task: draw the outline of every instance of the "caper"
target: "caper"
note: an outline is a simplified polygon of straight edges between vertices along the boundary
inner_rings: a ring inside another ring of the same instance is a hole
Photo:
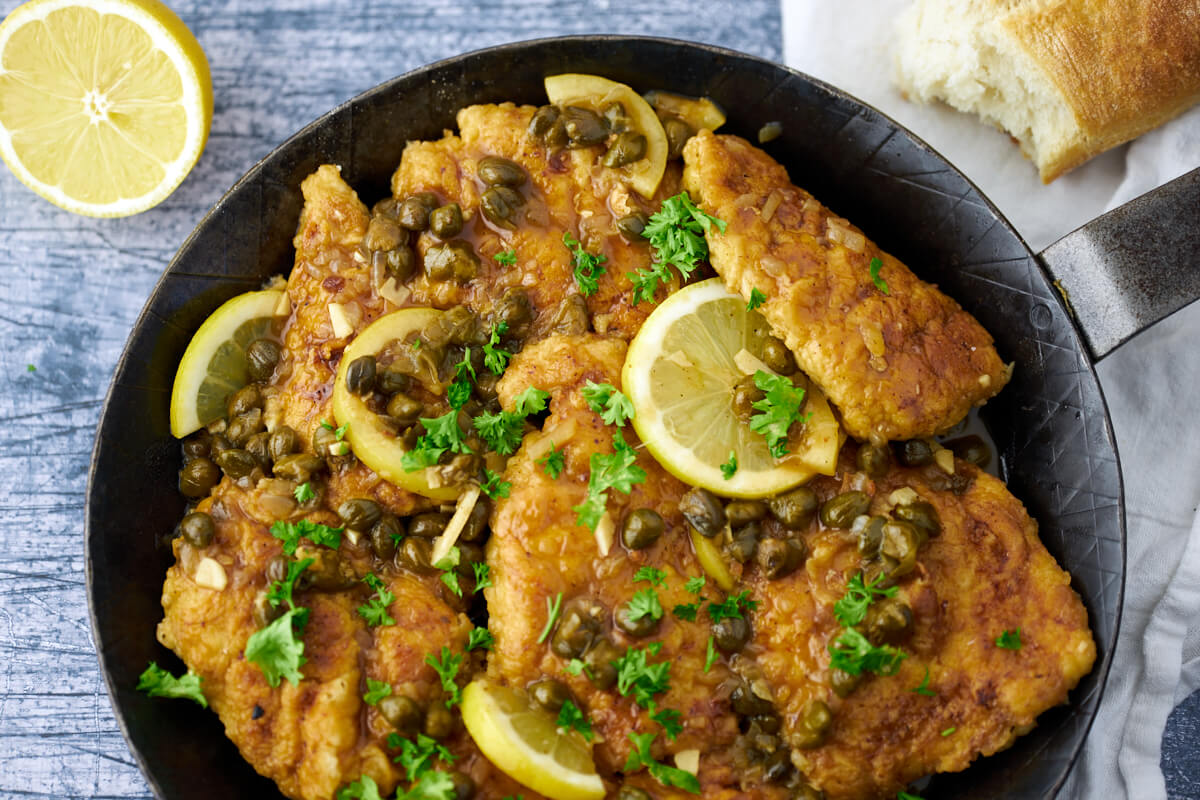
[[[556,654],[565,659],[577,658],[586,652],[594,643],[602,629],[607,610],[604,605],[586,595],[571,599],[563,610],[551,640],[551,648]]]
[[[388,276],[392,278],[398,283],[405,281],[414,273],[416,262],[416,257],[412,248],[406,245],[402,245],[390,250],[372,255],[372,264],[380,263]]]
[[[920,535],[913,523],[894,520],[883,525],[883,536],[879,552],[888,559],[888,573],[894,578],[907,574],[915,568],[920,539]]]
[[[549,712],[557,714],[567,700],[573,701],[572,693],[566,685],[557,680],[546,678],[536,682],[529,687],[530,696],[540,706]]]
[[[857,549],[861,558],[866,559],[874,558],[878,554],[883,536],[883,526],[887,523],[887,518],[882,516],[872,516],[856,518],[851,530],[857,535]]]
[[[301,589],[313,589],[324,592],[335,592],[350,588],[358,581],[354,576],[343,571],[339,557],[334,551],[321,549],[313,554],[314,562],[300,576],[297,581],[297,587]]]
[[[796,372],[797,368],[794,356],[791,351],[783,341],[773,336],[768,336],[763,343],[762,354],[763,361],[773,370],[782,375],[790,375]]]
[[[397,220],[400,225],[410,231],[419,232],[428,228],[430,214],[438,205],[437,197],[433,193],[425,192],[412,195],[400,203],[397,215]]]
[[[636,212],[617,218],[615,225],[620,234],[628,240],[637,242],[643,240],[642,234],[648,222],[647,216],[641,212]]]
[[[659,539],[664,531],[665,524],[663,519],[659,513],[649,508],[637,508],[626,516],[621,529],[621,541],[627,549],[638,550],[650,547]]]
[[[835,668],[830,671],[830,683],[831,687],[838,696],[844,698],[853,692],[866,676],[863,672],[856,675],[840,669]]]
[[[257,628],[264,628],[281,616],[285,610],[282,604],[272,605],[268,591],[258,591],[255,596],[252,606],[252,617]]]
[[[372,207],[371,212],[372,216],[377,216],[395,220],[399,212],[400,202],[395,198],[389,196],[379,201]]]
[[[397,548],[397,542],[403,539],[404,535],[403,523],[393,514],[384,512],[375,524],[371,527],[369,536],[371,548],[377,558],[384,561],[390,561],[395,555]]]
[[[442,740],[453,734],[455,721],[453,716],[443,703],[438,702],[432,704],[426,713],[424,721],[424,733],[432,738]]]
[[[184,459],[188,460],[199,457],[208,457],[210,450],[211,435],[204,429],[201,430],[183,440],[181,448]]]
[[[294,429],[286,425],[278,425],[271,433],[268,439],[268,457],[274,463],[295,452],[299,445],[299,437]]]
[[[608,136],[608,129],[599,115],[588,109],[575,106],[567,106],[560,112],[560,117],[567,140],[567,146],[571,148],[578,148],[590,146],[601,142]]]
[[[414,572],[425,573],[431,571],[431,544],[429,540],[409,535],[404,539],[396,556],[398,564]]]
[[[859,447],[856,456],[856,463],[859,470],[874,478],[882,477],[888,470],[891,460],[889,448],[885,445],[877,445],[869,443],[865,443]]]
[[[763,764],[763,779],[769,783],[779,783],[784,781],[790,774],[792,768],[789,751],[782,748],[768,755]]]
[[[314,431],[312,439],[312,446],[314,451],[318,456],[325,457],[344,455],[348,452],[348,444],[344,442],[334,429],[321,423]]]
[[[792,738],[794,744],[803,749],[815,748],[824,742],[832,723],[832,713],[825,701],[814,699],[807,703]]]
[[[647,146],[646,136],[629,130],[618,135],[609,147],[602,160],[604,166],[614,168],[624,166],[638,161],[645,157]]]
[[[893,511],[893,515],[899,520],[911,523],[926,539],[938,536],[941,531],[940,517],[933,505],[925,501],[917,501],[910,504],[897,506]]]
[[[628,114],[623,104],[618,101],[613,101],[604,105],[601,110],[601,115],[610,132],[615,133],[621,133],[629,129],[630,119]]]
[[[269,442],[270,434],[265,431],[261,431],[254,434],[248,438],[245,444],[244,449],[253,455],[261,468],[265,471],[270,468],[271,462],[269,451]]]
[[[431,247],[425,253],[425,271],[430,279],[442,281],[453,279],[464,281],[474,278],[478,272],[479,260],[470,243],[462,240],[456,240]]]
[[[759,540],[762,534],[762,529],[760,524],[756,522],[751,522],[734,531],[729,542],[725,547],[725,551],[731,558],[740,563],[746,563],[754,559],[758,549]]]
[[[816,512],[818,505],[818,499],[816,493],[809,487],[800,487],[772,498],[768,500],[768,505],[773,517],[785,527],[791,530],[800,530],[808,527]]]
[[[359,357],[350,362],[347,368],[345,376],[346,388],[353,394],[361,396],[368,394],[374,389],[377,370],[375,356],[367,354]]]
[[[537,109],[530,121],[527,132],[532,136],[552,145],[561,143],[561,141],[551,141],[555,136],[557,127],[557,136],[563,136],[559,109],[553,105],[546,105]]]
[[[253,409],[262,407],[262,396],[258,387],[253,384],[248,384],[234,392],[227,400],[227,419],[232,419]]]
[[[629,604],[623,604],[616,609],[613,616],[615,627],[632,637],[641,638],[653,634],[659,626],[660,620],[654,618],[651,614],[636,613],[631,609]]]
[[[379,700],[377,707],[380,713],[389,724],[398,732],[407,736],[413,736],[420,731],[423,715],[419,705],[411,698],[405,695],[391,694]]]
[[[197,457],[185,464],[180,473],[179,484],[179,491],[185,496],[191,498],[200,498],[206,496],[211,489],[220,481],[221,474],[215,463],[206,457]]]
[[[372,216],[362,242],[364,247],[369,251],[388,251],[408,243],[408,232],[394,220],[381,216]]]
[[[376,501],[366,498],[353,498],[343,501],[336,511],[346,527],[357,531],[366,532],[382,518],[382,509]]]
[[[459,770],[452,770],[448,773],[451,781],[452,797],[446,800],[469,800],[476,794],[476,786],[475,782],[471,776],[464,772]]]
[[[759,545],[756,560],[759,567],[767,578],[772,580],[784,577],[797,569],[803,562],[807,555],[807,547],[801,539],[783,539],[769,538],[763,540]]]
[[[474,506],[463,527],[459,536],[460,542],[475,543],[483,540],[487,531],[492,506],[491,501],[486,495],[481,495]]]
[[[726,521],[725,511],[720,502],[711,492],[699,487],[694,487],[683,495],[679,503],[679,510],[693,527],[702,535],[708,538],[714,537],[725,527]]]
[[[280,345],[271,339],[261,338],[252,341],[247,347],[246,352],[248,372],[251,379],[257,381],[266,381],[270,379],[281,356],[281,350]]]
[[[325,462],[320,458],[314,455],[303,453],[286,455],[276,460],[273,468],[274,476],[302,483],[308,482],[314,473],[318,472],[325,466]]]
[[[826,796],[824,792],[814,787],[807,783],[803,783],[794,788],[789,800],[826,800]]]
[[[424,512],[413,517],[409,525],[409,535],[426,539],[432,539],[441,535],[449,521],[449,515],[441,512]]]
[[[733,710],[737,713],[746,717],[765,714],[774,713],[774,707],[770,701],[755,694],[748,684],[741,681],[732,691],[730,695],[730,700]]]
[[[957,495],[965,494],[974,481],[964,470],[957,471],[953,474],[946,474],[937,464],[929,464],[922,469],[921,474],[931,490],[942,492],[949,491]]]
[[[968,435],[944,442],[943,447],[952,450],[957,457],[981,468],[986,468],[991,460],[991,449],[983,439],[976,435]]]
[[[753,715],[749,720],[751,725],[755,727],[761,732],[770,735],[777,735],[782,727],[782,721],[778,714],[772,713]]]
[[[869,508],[871,500],[867,494],[861,491],[854,490],[839,494],[822,504],[820,511],[820,520],[826,527],[838,529],[849,529],[852,525],[855,518],[866,513]]]
[[[767,504],[758,500],[734,500],[725,505],[725,514],[731,528],[735,530],[752,522],[758,522],[765,519],[768,509]]]
[[[510,230],[515,230],[518,220],[518,210],[526,201],[519,191],[507,186],[492,186],[483,192],[480,198],[480,208],[485,218],[497,226]]]
[[[524,184],[527,179],[526,171],[519,165],[511,160],[495,156],[487,156],[480,160],[477,167],[477,173],[480,179],[488,186],[502,185],[513,187],[518,187]]]
[[[600,637],[595,643],[584,655],[583,660],[586,668],[585,672],[594,686],[601,691],[609,689],[616,683],[618,675],[614,663],[624,654],[607,638]]]
[[[377,368],[376,379],[376,389],[387,395],[406,391],[411,387],[412,379],[410,375],[403,371],[403,366],[397,363],[393,363],[381,369]]]
[[[526,331],[528,324],[533,320],[533,308],[527,292],[520,288],[514,287],[505,291],[498,304],[495,311],[495,318],[497,322],[503,322],[507,324],[510,335],[519,337]]]
[[[928,441],[921,439],[914,439],[894,444],[897,459],[903,466],[914,467],[922,466],[932,463],[934,459],[933,450]]]
[[[667,138],[669,159],[677,159],[682,157],[684,147],[688,141],[695,133],[691,126],[677,118],[669,117],[663,121],[663,127]]]
[[[639,788],[627,785],[622,785],[616,795],[616,800],[653,800],[652,796],[647,792]]]
[[[875,645],[900,643],[912,633],[913,617],[911,608],[901,600],[894,598],[884,598],[869,606],[864,624],[866,637]]]
[[[235,446],[224,433],[214,433],[210,435],[210,453],[209,457],[214,459],[221,451],[234,448]],[[228,430],[228,425],[224,424],[224,429]],[[222,419],[221,423],[226,423]]]
[[[463,228],[463,215],[459,205],[452,202],[434,209],[429,216],[429,228],[432,233],[442,240],[448,240],[460,234]]]
[[[765,393],[756,386],[753,376],[747,375],[737,381],[734,385],[731,396],[731,408],[741,422],[749,423],[750,418],[758,412],[754,407],[755,403],[760,401],[765,397]]]
[[[264,429],[264,424],[262,410],[258,408],[253,408],[231,419],[227,432],[227,437],[236,447],[243,447],[250,437]]]
[[[551,314],[547,334],[577,335],[588,332],[590,325],[590,318],[586,300],[581,294],[575,293],[568,295],[560,301]]]
[[[280,582],[286,580],[289,570],[290,560],[287,556],[281,555],[275,555],[268,563],[265,572],[266,578],[269,583]]]
[[[712,626],[712,632],[714,643],[718,649],[725,653],[734,653],[740,651],[749,640],[751,633],[750,623],[744,617],[725,617]]]
[[[216,458],[216,462],[225,474],[232,478],[237,479],[247,476],[259,466],[256,458],[250,453],[243,449],[229,449],[221,452]]]
[[[211,543],[215,533],[215,526],[211,516],[202,512],[194,512],[186,515],[179,524],[179,531],[187,543],[197,548],[205,548]]]
[[[424,410],[423,404],[402,392],[396,392],[389,400],[386,407],[387,415],[403,426],[411,425],[417,422]]]
[[[462,541],[461,536],[456,546],[460,549],[460,562],[456,568],[457,571],[467,577],[471,577],[473,574],[472,564],[482,563],[486,560],[483,548],[479,544]]]

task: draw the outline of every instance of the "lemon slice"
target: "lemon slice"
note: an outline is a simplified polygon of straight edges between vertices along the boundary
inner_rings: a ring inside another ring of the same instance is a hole
[[[803,413],[814,413],[799,437],[793,433],[789,455],[780,461],[772,457],[763,436],[751,430],[733,411],[732,396],[735,384],[748,373],[737,364],[741,350],[758,360],[770,328],[759,313],[747,310],[745,299],[729,293],[718,278],[688,286],[669,297],[647,319],[629,347],[622,375],[623,386],[635,409],[634,426],[647,448],[667,470],[684,481],[730,497],[767,497],[810,479],[817,473],[833,474],[843,436],[824,395],[814,387],[808,386]],[[726,481],[720,467],[734,452],[739,469]]]
[[[436,324],[443,312],[429,308],[405,308],[380,317],[360,332],[343,353],[335,379],[333,394],[333,410],[338,423],[349,425],[345,437],[357,457],[381,477],[401,488],[438,500],[455,500],[462,489],[456,486],[431,487],[425,470],[407,472],[401,462],[406,451],[392,429],[385,425],[381,417],[369,408],[361,397],[350,392],[346,386],[345,375],[350,363],[363,355],[376,355],[394,341],[403,341],[411,334]]]
[[[226,415],[226,402],[230,394],[250,382],[246,349],[255,339],[276,336],[277,311],[284,293],[275,289],[238,295],[225,303],[209,316],[193,336],[180,362],[174,381],[170,409],[170,422],[172,435],[181,438]]]
[[[596,772],[590,748],[578,732],[559,730],[554,717],[533,705],[526,693],[477,679],[464,688],[461,707],[464,724],[483,754],[502,771],[523,785],[553,800],[601,800],[606,794],[604,784]]]
[[[627,85],[594,75],[569,73],[546,77],[544,83],[549,101],[558,106],[573,105],[583,107],[599,112],[610,102],[620,102],[631,119],[632,129],[646,137],[647,144],[646,155],[640,160],[621,168],[628,174],[630,186],[647,199],[653,196],[664,174],[668,152],[668,142],[660,120],[647,102]]]
[[[128,216],[158,204],[176,188],[198,160],[208,136],[212,114],[212,91],[208,61],[194,36],[173,12],[157,0],[34,0],[16,8],[0,26],[0,155],[21,181],[50,202],[71,212],[100,217]]]

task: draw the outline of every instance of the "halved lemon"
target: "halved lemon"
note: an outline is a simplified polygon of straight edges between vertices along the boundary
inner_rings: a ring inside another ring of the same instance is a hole
[[[181,183],[201,154],[209,132],[213,104],[209,64],[198,42],[179,18],[158,0],[32,0],[13,11],[0,26],[0,155],[21,181],[52,203],[72,212],[99,217],[115,217],[138,213],[162,201]]]
[[[475,680],[464,689],[461,707],[464,725],[485,756],[502,771],[521,784],[553,800],[601,800],[606,794],[604,784],[596,772],[590,748],[579,733],[558,729],[555,717],[534,705],[524,692],[495,684],[485,680]]]
[[[630,186],[647,199],[653,196],[664,174],[668,152],[668,143],[662,124],[648,103],[628,86],[602,77],[588,74],[566,73],[545,78],[544,85],[550,102],[558,106],[575,105],[599,112],[612,101],[621,103],[630,119],[633,130],[645,136],[647,144],[646,154],[642,159],[620,168],[628,173]]]
[[[226,415],[226,401],[231,393],[250,382],[246,349],[256,339],[278,335],[278,313],[285,292],[277,290],[265,290],[238,295],[222,305],[208,317],[194,335],[183,355],[175,377],[170,406],[170,422],[172,435],[181,438]]]
[[[802,412],[814,414],[798,437],[793,433],[787,457],[778,460],[771,455],[765,440],[734,412],[732,400],[735,384],[749,373],[737,364],[741,350],[759,360],[770,328],[759,312],[747,310],[745,299],[728,292],[718,278],[690,285],[670,296],[647,319],[629,347],[622,376],[624,390],[635,406],[634,427],[647,448],[667,470],[684,481],[730,497],[768,497],[812,478],[817,473],[833,475],[843,435],[824,395],[815,386],[808,386]],[[728,481],[720,469],[732,451],[737,460],[737,470]]]
[[[343,353],[335,379],[333,394],[333,411],[338,423],[349,425],[345,437],[357,457],[381,477],[401,488],[438,500],[455,500],[462,489],[456,486],[431,487],[425,470],[407,472],[402,463],[405,449],[393,430],[356,395],[347,390],[345,377],[349,364],[361,356],[378,354],[394,341],[404,341],[409,335],[436,325],[443,312],[430,308],[405,308],[380,317],[360,332]]]

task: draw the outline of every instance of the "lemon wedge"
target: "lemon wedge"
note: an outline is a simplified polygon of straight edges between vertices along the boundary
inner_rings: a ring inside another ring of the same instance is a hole
[[[201,154],[209,132],[213,103],[209,64],[198,42],[178,17],[158,0],[34,0],[18,7],[0,25],[0,155],[20,180],[42,197],[68,211],[96,217],[116,217],[138,213],[160,203],[181,183]]]
[[[181,438],[226,415],[226,401],[231,393],[248,384],[250,380],[246,351],[251,342],[260,338],[277,338],[280,318],[276,316],[285,292],[277,290],[266,290],[239,295],[226,302],[208,317],[189,342],[176,373],[170,404],[170,424],[172,435]]]
[[[690,285],[670,296],[647,319],[629,347],[622,375],[623,386],[635,409],[633,424],[640,438],[662,466],[683,481],[729,497],[767,497],[811,479],[817,473],[834,474],[838,453],[844,437],[824,395],[814,386],[808,386],[802,414],[813,413],[799,437],[793,432],[789,455],[779,460],[772,456],[764,438],[735,414],[732,401],[735,384],[750,372],[738,363],[759,362],[770,327],[758,312],[747,310],[745,299],[729,293],[717,278]],[[733,452],[737,460],[737,471],[727,480],[720,468]]]
[[[553,800],[601,800],[606,794],[604,784],[596,772],[590,748],[579,733],[558,728],[554,717],[534,705],[524,692],[494,684],[485,680],[475,680],[464,689],[461,707],[464,725],[485,756],[502,771],[521,784]]]

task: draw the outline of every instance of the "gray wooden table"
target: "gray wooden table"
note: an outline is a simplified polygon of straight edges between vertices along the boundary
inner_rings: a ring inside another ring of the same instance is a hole
[[[174,0],[171,4],[196,34],[211,61],[215,101],[212,131],[204,157],[177,192],[155,210],[124,220],[90,220],[65,213],[36,198],[3,169],[0,175],[0,339],[0,463],[4,468],[0,487],[0,798],[142,798],[150,794],[116,727],[97,664],[87,620],[82,539],[84,491],[95,426],[110,377],[136,315],[172,254],[205,212],[238,177],[288,135],[333,106],[386,79],[433,60],[496,43],[566,33],[615,32],[670,36],[715,43],[774,59],[781,57],[779,0],[591,0],[360,0],[353,2],[290,0]],[[1200,694],[1175,713],[1166,741],[1164,760],[1173,797],[1200,797]],[[0,14],[7,15],[18,3],[0,0]]]

